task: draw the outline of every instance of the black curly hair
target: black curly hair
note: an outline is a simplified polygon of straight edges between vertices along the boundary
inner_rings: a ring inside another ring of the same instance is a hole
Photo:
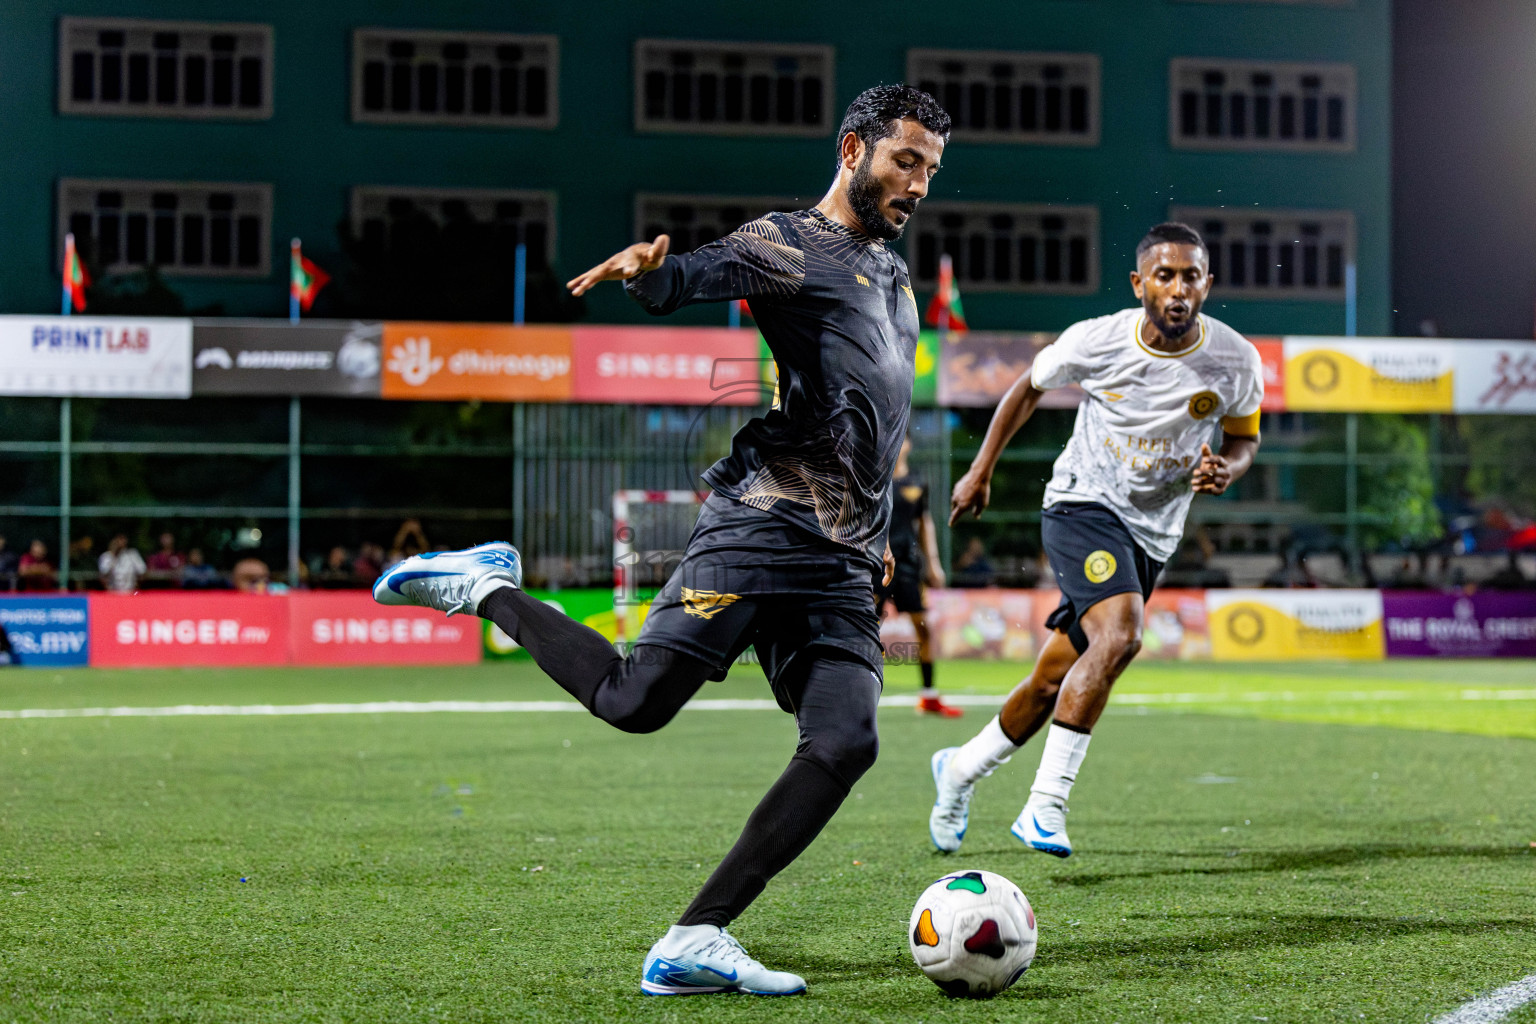
[[[879,140],[896,135],[896,123],[907,119],[914,120],[947,142],[951,128],[951,118],[931,95],[906,83],[872,87],[859,94],[848,107],[834,142],[840,157],[842,140],[851,131],[871,150]]]
[[[1205,250],[1206,245],[1201,235],[1193,228],[1181,222],[1165,222],[1153,226],[1138,244],[1135,254],[1138,261],[1145,252],[1157,245],[1167,243],[1197,246]]]

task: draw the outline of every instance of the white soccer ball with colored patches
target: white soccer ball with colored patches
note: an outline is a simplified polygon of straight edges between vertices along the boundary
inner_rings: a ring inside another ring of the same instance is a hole
[[[1036,917],[1030,903],[1018,887],[1004,877],[988,871],[969,871],[944,876],[926,889],[912,910],[908,933],[910,951],[921,970],[951,997],[989,997],[1007,989],[1025,973],[1034,957],[1037,943]]]

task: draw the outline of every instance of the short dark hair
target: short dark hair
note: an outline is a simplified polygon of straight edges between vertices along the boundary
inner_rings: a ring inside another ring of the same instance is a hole
[[[1135,255],[1138,262],[1145,252],[1157,245],[1168,243],[1197,246],[1209,252],[1201,235],[1189,225],[1179,222],[1163,222],[1152,227],[1137,245]]]
[[[896,122],[908,119],[914,120],[947,142],[951,128],[951,118],[931,95],[906,83],[871,87],[858,95],[847,108],[835,141],[839,154],[843,138],[852,131],[870,150],[882,139],[894,136]]]

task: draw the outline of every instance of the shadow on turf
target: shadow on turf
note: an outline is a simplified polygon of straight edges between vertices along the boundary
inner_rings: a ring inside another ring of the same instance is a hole
[[[1259,915],[1176,914],[1172,915],[1138,915],[1138,920],[1185,919],[1199,924],[1192,933],[1136,939],[1071,940],[1052,943],[1048,951],[1050,964],[1087,963],[1101,968],[1107,959],[1136,960],[1158,974],[1164,969],[1185,969],[1184,957],[1284,947],[1293,948],[1380,940],[1426,935],[1485,935],[1490,929],[1529,930],[1533,923],[1527,919],[1488,919],[1466,922],[1410,918],[1323,914]],[[1219,928],[1223,919],[1259,923],[1251,927]]]
[[[1215,875],[1305,871],[1349,866],[1369,862],[1447,858],[1465,858],[1493,860],[1532,856],[1532,850],[1523,847],[1365,844],[1357,846],[1341,846],[1269,851],[1237,851],[1235,855],[1227,854],[1233,863],[1220,865],[1175,867],[1159,870],[1054,875],[1050,880],[1055,885],[1090,887],[1113,881],[1187,875]],[[1150,851],[1101,851],[1112,854],[1147,856]],[[1217,853],[1175,855],[1205,859],[1224,855]]]

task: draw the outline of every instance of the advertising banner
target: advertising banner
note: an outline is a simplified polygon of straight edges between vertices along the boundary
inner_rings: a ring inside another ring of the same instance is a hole
[[[1212,658],[1212,643],[1210,634],[1205,591],[1188,589],[1160,589],[1154,591],[1145,608],[1143,642],[1138,658],[1164,660],[1203,660]]]
[[[940,348],[938,375],[937,399],[940,406],[986,408],[994,407],[1007,389],[1021,376],[1028,372],[1038,351],[1055,340],[1056,335],[1048,333],[971,332],[950,335]],[[1040,404],[1040,408],[1074,408],[1081,402],[1082,392],[1077,386],[1047,391]]]
[[[1285,368],[1283,339],[1274,338],[1255,338],[1249,339],[1260,354],[1263,372],[1264,394],[1261,410],[1267,412],[1284,411],[1286,407],[1285,396]]]
[[[286,597],[290,618],[292,664],[303,666],[330,665],[430,665],[475,663],[481,659],[482,640],[480,623],[472,616],[445,617],[441,613],[425,608],[382,606],[373,601],[370,591],[295,592]]]
[[[1459,413],[1493,413],[1536,414],[1536,342],[1512,342],[1456,341],[1455,411]]]
[[[1536,657],[1536,594],[1516,592],[1480,592],[1471,595],[1388,591],[1383,593],[1387,657]]]
[[[0,316],[0,394],[21,395],[186,398],[191,394],[191,321],[187,319],[77,316],[55,317]]]
[[[574,365],[572,396],[575,401],[649,404],[754,406],[765,403],[760,381],[759,335],[748,329],[684,327],[679,328],[577,327],[572,332],[571,348]]]
[[[602,634],[609,641],[615,640],[617,635],[613,608],[614,594],[612,588],[576,588],[557,591],[529,590],[528,594]],[[486,657],[493,659],[528,656],[520,646],[491,621],[484,620],[484,644]],[[642,615],[634,618],[636,622],[643,621]]]
[[[1035,619],[1041,592],[1024,590],[980,589],[935,589],[926,591],[928,608],[927,617],[935,648],[935,656],[940,659],[962,658],[986,660],[1032,660],[1036,652]],[[906,633],[910,626],[894,626],[886,647],[894,653],[915,655],[915,650],[898,650],[891,645],[915,640],[915,634]]]
[[[284,321],[197,320],[193,327],[193,393],[235,395],[315,395],[372,398],[380,397],[382,324],[345,321],[305,321],[293,326]]]
[[[564,327],[516,327],[508,325],[386,322],[383,329],[384,364],[381,392],[386,399],[560,402],[572,399],[572,331]]]
[[[1383,601],[1379,590],[1210,590],[1205,593],[1212,652],[1217,660],[1281,661],[1321,659],[1377,660],[1386,656],[1382,625]]]
[[[1457,344],[1438,340],[1309,338],[1289,337],[1284,339],[1286,408],[1298,411],[1369,412],[1449,412],[1453,410]]]
[[[289,613],[286,596],[227,592],[150,592],[132,595],[97,593],[89,594],[91,665],[109,667],[282,665],[289,662]]]
[[[2,596],[0,600],[0,627],[4,628],[19,664],[25,667],[77,667],[89,664],[90,645],[88,605],[85,597],[70,596],[20,597]]]

